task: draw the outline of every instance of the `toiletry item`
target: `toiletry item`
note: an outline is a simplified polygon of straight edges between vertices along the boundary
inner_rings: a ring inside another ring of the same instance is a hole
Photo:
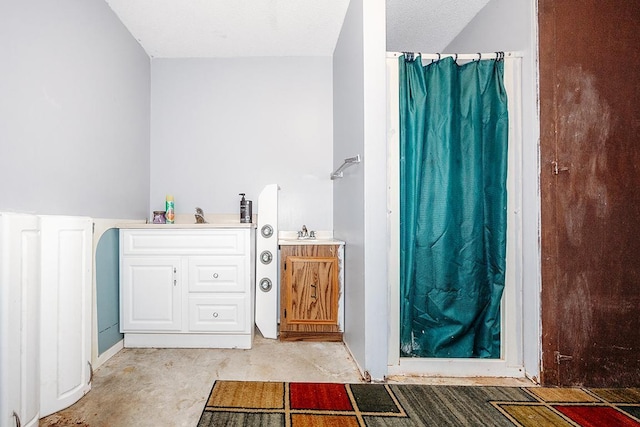
[[[165,218],[166,211],[154,211],[153,214],[153,221],[151,221],[155,224],[165,224],[166,222],[166,216]]]
[[[208,222],[205,219],[204,213],[202,209],[200,207],[196,207],[196,212],[195,217],[197,225],[198,224],[203,224]]]
[[[175,215],[175,208],[174,199],[172,195],[167,195],[166,198],[166,211],[165,215],[167,224],[172,224],[174,223]]]
[[[245,200],[245,193],[239,193],[242,197],[240,203],[240,223],[252,223],[252,200]]]

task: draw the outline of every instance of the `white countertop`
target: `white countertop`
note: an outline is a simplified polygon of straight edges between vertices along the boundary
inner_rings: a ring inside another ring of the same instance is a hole
[[[175,222],[172,224],[157,224],[148,222],[136,221],[116,224],[118,228],[127,229],[200,229],[223,228],[256,228],[257,218],[254,214],[252,223],[240,223],[240,219],[239,214],[213,214],[209,215],[205,214],[205,219],[208,223],[195,223],[195,215],[183,214],[176,214]]]
[[[297,231],[279,231],[278,245],[282,246],[307,245],[345,245],[345,242],[334,238],[332,231],[315,231],[316,239],[310,239],[305,238],[297,239]]]

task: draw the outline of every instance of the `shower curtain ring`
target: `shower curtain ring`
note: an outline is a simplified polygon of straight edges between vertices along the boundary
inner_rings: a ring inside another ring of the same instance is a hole
[[[483,54],[479,53],[478,54],[479,58],[478,56],[478,61],[481,61],[482,59],[482,55]]]
[[[458,53],[455,53],[454,56],[454,61],[457,65]]]

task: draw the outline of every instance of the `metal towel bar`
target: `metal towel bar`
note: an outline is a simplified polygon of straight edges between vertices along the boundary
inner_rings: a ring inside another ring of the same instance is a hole
[[[343,163],[336,171],[331,174],[330,178],[333,180],[337,178],[342,178],[344,169],[354,164],[360,163],[361,161],[360,155],[359,154],[354,157],[346,158]]]

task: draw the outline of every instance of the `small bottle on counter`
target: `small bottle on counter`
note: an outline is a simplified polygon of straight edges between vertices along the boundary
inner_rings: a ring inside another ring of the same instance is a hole
[[[239,193],[242,197],[240,203],[240,223],[252,223],[252,200],[245,200],[245,193]]]
[[[167,195],[166,197],[166,201],[165,205],[166,205],[165,213],[166,223],[169,224],[173,224],[174,222],[175,216],[175,212],[174,199],[172,195]]]

